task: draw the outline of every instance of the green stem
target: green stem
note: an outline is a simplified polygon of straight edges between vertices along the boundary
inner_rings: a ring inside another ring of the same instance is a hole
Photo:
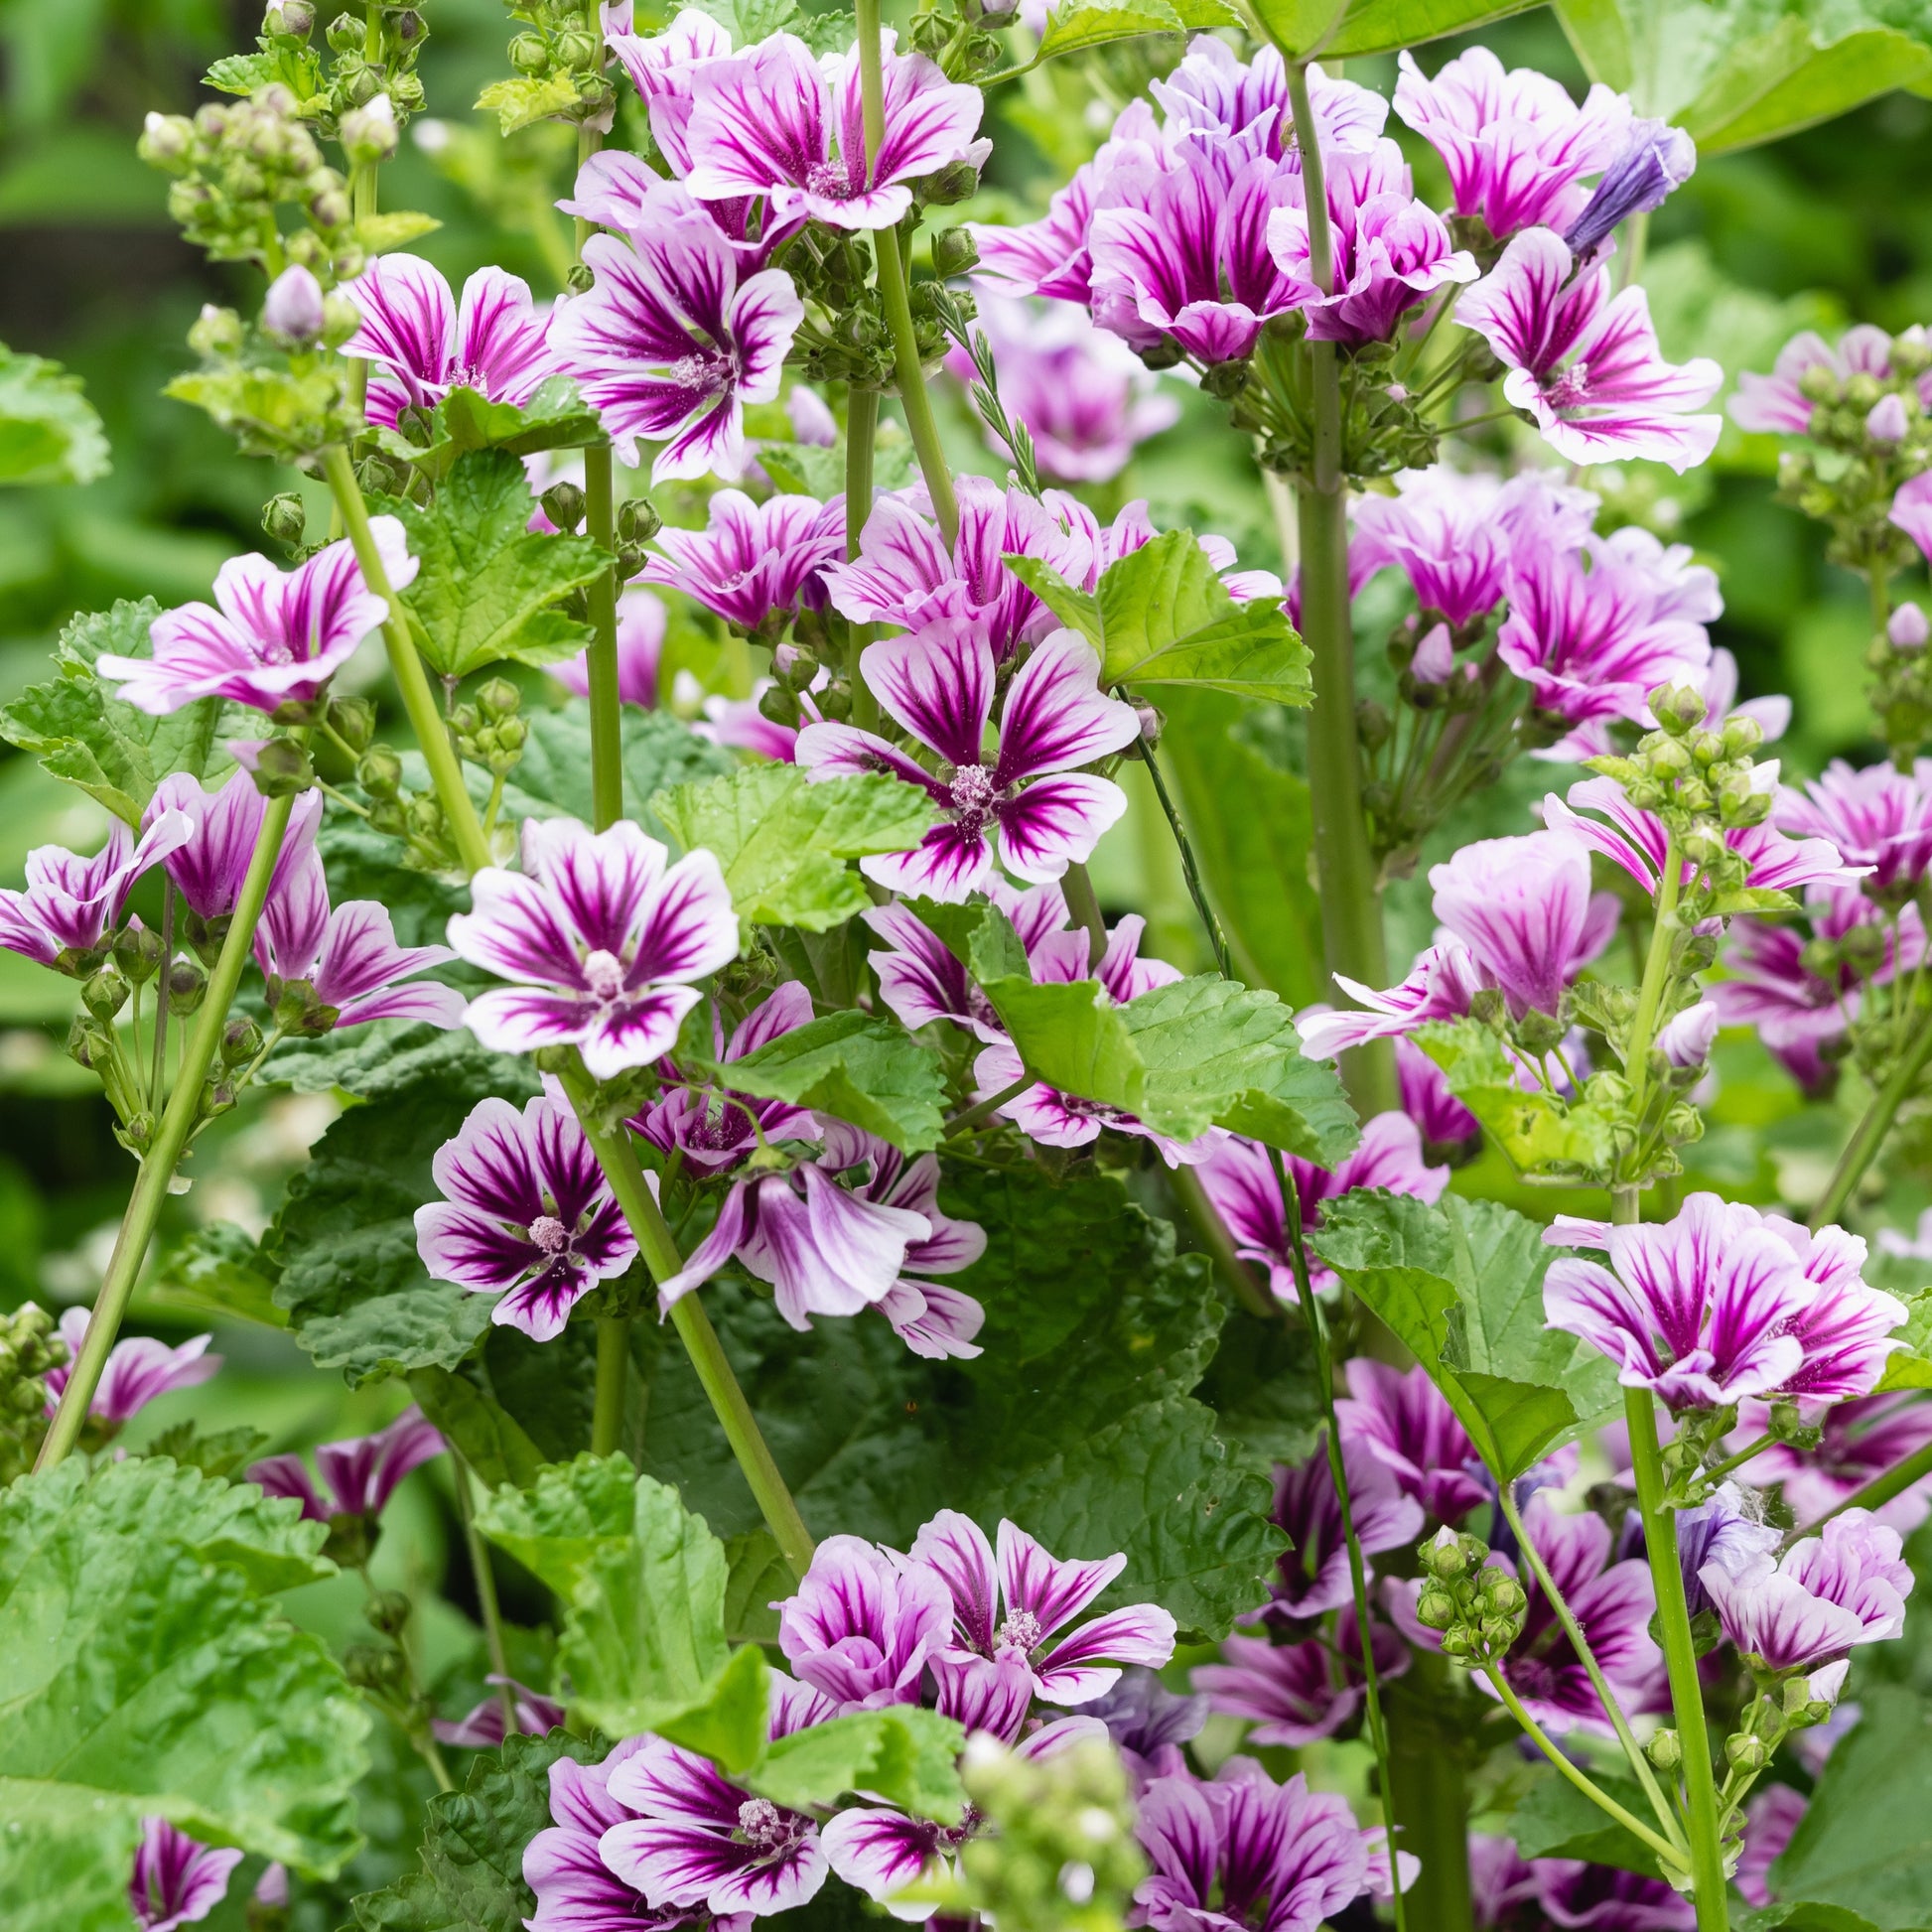
[[[621,1443],[629,1353],[630,1318],[622,1314],[602,1314],[597,1317],[595,1396],[591,1446],[593,1455],[608,1456],[617,1452]]]
[[[1825,1522],[1853,1508],[1877,1510],[1932,1472],[1932,1444],[1928,1444],[1888,1470],[1871,1479],[1836,1504],[1818,1521],[1792,1531],[1784,1539],[1787,1548],[1804,1536],[1816,1534]]]
[[[581,123],[578,132],[578,174],[582,173],[584,166],[603,146],[602,132]],[[573,221],[573,243],[577,261],[581,263],[586,242],[596,230],[596,224],[579,215]],[[599,9],[587,8],[587,29],[594,34],[601,34]]]
[[[595,632],[587,652],[590,717],[591,783],[595,829],[601,832],[623,816],[623,785],[621,738],[621,711],[617,635],[617,584],[614,469],[612,448],[607,444],[583,450],[587,535],[605,551],[610,562],[587,589],[588,614]]]
[[[848,387],[845,488],[848,560],[859,556],[862,534],[872,508],[879,394],[873,388]],[[846,668],[852,704],[851,722],[860,729],[877,733],[880,723],[879,705],[863,673],[861,658],[872,635],[872,625],[855,621],[849,624]]]
[[[1261,1283],[1239,1253],[1227,1227],[1209,1199],[1195,1170],[1184,1165],[1172,1171],[1172,1185],[1236,1300],[1246,1312],[1261,1319],[1274,1320],[1283,1307]]]
[[[219,953],[153,1141],[141,1165],[94,1307],[87,1331],[37,1459],[37,1469],[54,1468],[72,1450],[87,1415],[107,1357],[114,1345],[171,1182],[199,1119],[205,1080],[212,1063],[247,961],[295,800],[292,793],[267,800],[251,858]]]
[[[492,863],[478,813],[465,784],[461,764],[446,724],[439,711],[400,603],[389,582],[371,530],[369,518],[345,449],[335,445],[325,455],[325,474],[368,588],[389,605],[383,632],[388,660],[460,860],[472,873]]]
[[[1676,912],[1682,888],[1682,851],[1675,832],[1669,833],[1655,902],[1655,914],[1636,1010],[1624,1049],[1624,1073],[1631,1089],[1631,1116],[1641,1134],[1649,1074],[1649,1057],[1656,1031],[1656,1023],[1677,937]]]
[[[1192,848],[1158,761],[1153,744],[1144,737],[1137,745],[1178,852],[1186,885],[1222,978],[1235,979],[1228,943],[1208,901]]]
[[[150,1109],[160,1102],[165,1076],[165,1053],[169,1017],[167,980],[174,949],[175,894],[172,882],[164,871],[162,875],[161,961],[156,978],[156,1010],[147,1093]]]
[[[758,1425],[715,1330],[695,1294],[684,1295],[672,1306],[669,1313],[754,1496],[785,1560],[801,1580],[809,1566],[815,1546]],[[634,1148],[622,1127],[608,1129],[597,1120],[594,1087],[580,1066],[564,1075],[564,1085],[600,1165],[628,1223],[653,1282],[660,1284],[681,1271],[682,1263],[673,1236],[650,1189]]]
[[[1413,1919],[1428,1932],[1474,1932],[1468,1857],[1469,1802],[1463,1740],[1444,1721],[1455,1709],[1446,1661],[1434,1653],[1416,1653],[1408,1672],[1388,1688],[1389,1781],[1402,1848],[1418,1858],[1421,1867],[1407,1898]]]
[[[1675,1515],[1662,1501],[1665,1483],[1653,1399],[1648,1389],[1625,1390],[1625,1411],[1645,1542],[1657,1602],[1658,1627],[1665,1658],[1676,1725],[1682,1748],[1690,1860],[1699,1932],[1726,1932],[1729,1923],[1716,1785],[1700,1676],[1681,1571]],[[1614,1200],[1613,1217],[1621,1222],[1636,1219],[1635,1189],[1618,1188]]]
[[[508,1681],[510,1674],[497,1588],[487,1550],[476,1524],[471,1484],[474,1476],[466,1460],[452,1449],[452,1471],[455,1505],[462,1529],[483,1615],[485,1645],[493,1673],[500,1681],[497,1690],[507,1738],[518,1730],[514,1693]]]
[[[1841,1157],[1828,1185],[1812,1213],[1810,1224],[1814,1230],[1836,1220],[1888,1135],[1901,1106],[1914,1089],[1932,1051],[1932,1008],[1928,1010],[1910,1043],[1881,1088],[1871,1100]]]
[[[1313,1291],[1305,1248],[1302,1210],[1297,1183],[1279,1150],[1270,1148],[1270,1157],[1282,1202],[1298,1299],[1315,1355],[1315,1372],[1324,1407],[1326,1452],[1347,1551],[1364,1683],[1366,1725],[1379,1770],[1379,1796],[1391,1872],[1396,1872],[1398,1860],[1389,1745],[1381,1704],[1379,1674],[1373,1656],[1371,1608],[1363,1554],[1353,1521],[1351,1496],[1345,1467],[1333,1392],[1333,1369],[1325,1318]],[[1398,1881],[1393,1888],[1393,1914],[1397,1932],[1407,1932],[1404,1890]]]
[[[1062,881],[1063,896],[1073,919],[1088,934],[1088,965],[1090,973],[1097,968],[1107,946],[1107,933],[1103,915],[1088,871],[1083,863],[1069,863]]]
[[[963,1110],[946,1122],[944,1139],[949,1142],[969,1134],[1035,1083],[1035,1075],[1023,1069],[1022,1074],[1010,1084]]]
[[[1500,1508],[1545,1597],[1552,1607],[1584,1666],[1624,1750],[1628,1762],[1650,1800],[1661,1829],[1675,1844],[1679,1838],[1674,1812],[1605,1678],[1583,1629],[1527,1532],[1514,1499],[1512,1482],[1497,1485]]]

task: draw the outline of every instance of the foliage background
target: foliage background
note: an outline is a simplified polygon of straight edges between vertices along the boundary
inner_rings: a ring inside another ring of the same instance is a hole
[[[66,619],[126,596],[176,604],[205,594],[225,556],[261,545],[259,505],[297,480],[233,453],[204,417],[158,392],[191,359],[183,338],[201,303],[240,295],[177,239],[163,209],[165,182],[135,159],[134,138],[147,108],[193,111],[207,61],[250,42],[253,12],[199,0],[0,0],[0,342],[61,360],[82,377],[110,435],[113,472],[90,486],[0,492],[0,704],[38,676]],[[1772,147],[1707,160],[1655,222],[1645,274],[1667,354],[1762,368],[1795,328],[1870,320],[1891,331],[1932,318],[1932,101],[1899,93]],[[1867,622],[1860,585],[1823,562],[1821,533],[1772,499],[1773,447],[1728,429],[1715,462],[1679,483],[1662,473],[1626,479],[1617,509],[1691,545],[1721,572],[1727,612],[1712,634],[1738,657],[1745,695],[1785,690],[1797,701],[1786,774],[1811,772],[1839,753],[1869,759],[1861,662]],[[91,1295],[131,1176],[103,1099],[62,1051],[72,985],[0,953],[0,1309],[31,1298],[56,1308]],[[459,186],[476,92],[501,69],[505,27],[494,0],[431,0],[423,80],[454,137],[436,160],[411,147],[384,176],[387,205],[426,207],[445,224],[421,248],[454,278],[498,259],[549,291],[555,255],[538,238],[545,129],[523,138],[532,173]],[[376,1426],[404,1399],[394,1383],[351,1394],[269,1328],[218,1320],[220,1423],[258,1426],[279,1449]],[[1111,497],[1150,496],[1156,521],[1226,532],[1250,565],[1276,564],[1272,526],[1252,467],[1210,404],[1147,447]],[[260,1230],[288,1173],[334,1114],[329,1097],[270,1091],[231,1117],[173,1215],[175,1239],[209,1219]],[[1781,1163],[1827,1160],[1842,1130],[1827,1115],[1796,1118],[1792,1091],[1747,1043],[1725,1047],[1725,1084],[1699,1165],[1741,1195],[1772,1196]],[[376,1571],[426,1602],[416,1627],[431,1670],[474,1671],[473,1632],[461,1615],[471,1587],[437,1472],[424,1471],[399,1499]],[[1074,76],[1048,70],[998,96],[997,159],[979,212],[1033,207],[1094,145]],[[1109,909],[1149,913],[1155,949],[1190,969],[1204,964],[1166,835],[1139,808],[1105,846],[1095,872]],[[26,851],[49,840],[84,848],[100,831],[90,808],[22,754],[0,745],[0,883],[19,884]],[[1584,77],[1551,14],[1537,11],[1480,35],[1509,65],[1534,64],[1582,89]],[[1446,842],[1525,827],[1524,806],[1568,774],[1542,766],[1514,776]],[[344,1577],[292,1598],[294,1613],[339,1642],[354,1634],[360,1586]],[[385,1881],[410,1855],[378,1801],[363,1808],[371,1848],[342,1880],[345,1893]],[[175,1340],[211,1324],[179,1287],[137,1301],[135,1325]],[[1421,878],[1392,895],[1392,956],[1427,938]],[[1126,97],[1164,50],[1147,44],[1102,58],[1098,78]],[[134,1428],[137,1443],[190,1413],[201,1398],[188,1391],[157,1403]],[[1357,611],[1370,685],[1393,607]],[[993,470],[958,406],[948,427],[958,461]],[[1291,772],[1298,759],[1292,736],[1256,729],[1249,740]],[[1508,1191],[1482,1163],[1456,1176],[1463,1191]],[[1392,59],[1350,65],[1351,77],[1391,88]],[[399,1762],[387,1771],[399,1797],[419,1773]]]

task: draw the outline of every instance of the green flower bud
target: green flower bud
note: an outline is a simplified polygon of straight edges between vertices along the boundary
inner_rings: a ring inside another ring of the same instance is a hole
[[[586,498],[582,487],[573,482],[562,481],[545,488],[539,500],[544,513],[558,530],[567,533],[574,532],[583,522],[586,512]]]
[[[1417,1619],[1426,1627],[1446,1631],[1457,1620],[1458,1608],[1454,1596],[1446,1588],[1426,1586],[1419,1595],[1416,1606]]]
[[[85,980],[81,989],[83,1003],[94,1017],[103,1022],[111,1021],[126,1003],[131,993],[130,983],[112,965]]]
[[[626,497],[617,505],[616,528],[619,538],[627,545],[646,543],[658,533],[662,526],[661,516],[648,497]]]
[[[269,537],[291,548],[301,545],[306,533],[306,507],[300,494],[294,491],[284,491],[270,498],[263,508],[260,526]]]
[[[1250,374],[1250,366],[1246,360],[1230,360],[1209,365],[1200,378],[1200,386],[1204,393],[1221,400],[1231,400],[1246,387]]]
[[[366,103],[343,116],[339,125],[339,139],[349,160],[357,166],[385,162],[395,154],[399,139],[394,107],[386,94],[372,92]]]
[[[373,1595],[365,1608],[364,1614],[370,1625],[383,1634],[392,1637],[398,1635],[408,1622],[412,1607],[411,1600],[404,1592],[397,1590],[383,1590]]]
[[[262,31],[272,37],[291,37],[305,42],[312,36],[316,22],[315,10],[310,0],[279,0],[267,10]]]
[[[1683,1750],[1680,1737],[1674,1729],[1660,1728],[1652,1737],[1646,1747],[1646,1755],[1657,1769],[1668,1772],[1676,1769],[1683,1762]]]
[[[550,49],[539,35],[524,33],[516,36],[510,41],[507,52],[510,63],[519,72],[534,74],[545,70],[551,64]]]
[[[146,117],[143,132],[137,147],[138,156],[149,165],[173,171],[186,166],[192,156],[196,142],[196,127],[185,116],[149,112]]]
[[[163,944],[159,933],[134,920],[114,937],[113,956],[122,974],[133,984],[145,984],[161,967],[163,955]]]
[[[262,1049],[263,1035],[258,1023],[245,1016],[231,1017],[224,1027],[219,1048],[221,1062],[228,1067],[242,1066],[253,1060]]]
[[[256,754],[252,775],[257,789],[264,797],[290,796],[310,788],[315,782],[315,771],[308,752],[292,739],[274,738],[262,745]]]
[[[1750,1733],[1735,1733],[1726,1739],[1725,1750],[1727,1762],[1736,1768],[1752,1772],[1762,1770],[1769,1760],[1770,1753],[1764,1739]]]
[[[579,29],[573,29],[558,35],[555,44],[555,55],[558,65],[573,71],[588,72],[598,66],[602,49],[599,38]]]
[[[166,977],[167,996],[170,1014],[176,1018],[187,1018],[198,1010],[206,994],[207,979],[207,971],[194,959],[179,957],[169,966]]]
[[[961,159],[926,180],[921,191],[921,199],[929,206],[938,207],[954,205],[967,200],[977,191],[979,183],[979,169],[973,162]],[[941,275],[964,272],[956,269],[937,269]],[[938,241],[944,237],[935,237],[935,267],[937,262]]]
[[[198,319],[189,332],[188,345],[198,355],[211,359],[231,356],[239,352],[243,340],[243,327],[235,311],[210,304],[204,306]]]
[[[975,239],[967,227],[957,226],[939,232],[932,237],[931,254],[934,273],[943,279],[968,273],[979,263],[979,253]]]

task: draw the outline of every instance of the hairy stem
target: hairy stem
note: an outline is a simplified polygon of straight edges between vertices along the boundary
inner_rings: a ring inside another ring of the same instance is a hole
[[[1664,1475],[1653,1399],[1648,1389],[1626,1389],[1625,1410],[1647,1555],[1656,1595],[1659,1632],[1666,1663],[1676,1726],[1681,1743],[1690,1861],[1699,1932],[1726,1932],[1729,1922],[1717,1793],[1700,1677],[1681,1571],[1674,1512],[1663,1503]],[[1618,1189],[1613,1212],[1618,1221],[1635,1220],[1634,1190]]]
[[[859,555],[864,527],[872,507],[879,393],[871,388],[848,387],[845,487],[848,560]],[[861,657],[872,636],[872,625],[855,621],[849,623],[846,668],[852,703],[851,723],[859,729],[877,732],[881,720],[878,703],[863,673]]]
[[[1825,1191],[1815,1207],[1809,1223],[1814,1230],[1836,1220],[1885,1141],[1903,1103],[1913,1091],[1932,1053],[1932,1008],[1929,1009],[1883,1086],[1874,1094],[1845,1148]]]
[[[40,1470],[55,1467],[72,1450],[87,1415],[107,1357],[115,1342],[173,1177],[199,1120],[204,1088],[247,961],[295,801],[291,793],[268,800],[251,857],[219,953],[153,1139],[137,1175],[83,1341],[35,1464]]]
[[[800,1579],[810,1565],[814,1545],[712,1325],[695,1294],[686,1294],[671,1307],[670,1315],[750,1488],[785,1560]],[[653,1282],[661,1283],[681,1271],[682,1259],[624,1128],[607,1129],[598,1121],[593,1084],[580,1067],[564,1076],[565,1088],[596,1156],[632,1232]],[[600,1333],[600,1395],[602,1387],[602,1337]]]
[[[452,839],[465,868],[473,873],[492,863],[477,810],[464,782],[461,763],[408,627],[407,620],[378,553],[366,508],[345,448],[334,446],[325,455],[325,475],[368,588],[389,605],[382,631],[389,663],[429,772]]]
[[[607,444],[583,450],[587,535],[603,549],[609,562],[587,590],[588,613],[594,633],[587,652],[590,717],[591,784],[595,829],[601,832],[624,815],[617,626],[616,505],[612,448]]]
[[[507,1738],[518,1730],[514,1692],[508,1680],[510,1672],[496,1584],[485,1545],[477,1527],[471,1485],[474,1478],[468,1462],[452,1449],[452,1472],[454,1497],[483,1616],[485,1645],[493,1674],[500,1680],[496,1688]]]

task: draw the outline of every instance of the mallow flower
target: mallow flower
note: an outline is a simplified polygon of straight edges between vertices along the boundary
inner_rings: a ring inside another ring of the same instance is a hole
[[[377,1518],[405,1476],[447,1448],[442,1437],[426,1420],[414,1404],[387,1427],[369,1436],[321,1445],[314,1453],[322,1485],[310,1475],[299,1454],[281,1453],[250,1465],[247,1478],[271,1495],[293,1497],[301,1502],[303,1519],[328,1522],[339,1516]]]
[[[1165,136],[1172,146],[1193,139],[1212,143],[1244,136],[1271,160],[1300,173],[1301,159],[1293,125],[1285,65],[1278,49],[1263,44],[1248,63],[1240,62],[1226,43],[1207,33],[1190,40],[1185,57],[1164,77],[1150,82],[1150,91],[1168,113]],[[1317,63],[1307,69],[1311,112],[1322,154],[1353,154],[1371,149],[1382,135],[1389,107],[1384,97],[1352,80],[1327,74]]]
[[[490,1694],[456,1721],[432,1720],[432,1731],[439,1742],[475,1749],[499,1749],[509,1731],[500,1695]],[[492,1693],[506,1689],[510,1694],[515,1733],[542,1737],[565,1723],[568,1707],[512,1679],[492,1673],[483,1678]]]
[[[1813,368],[1825,369],[1837,384],[1862,373],[1886,381],[1891,374],[1892,338],[1873,325],[1860,324],[1847,331],[1835,348],[1814,331],[1802,331],[1783,345],[1769,374],[1745,371],[1739,375],[1736,392],[1728,402],[1728,412],[1739,427],[1755,433],[1807,434],[1815,405],[1803,392],[1803,378]],[[1932,379],[1920,379],[1921,400],[1932,393]]]
[[[1799,787],[1781,787],[1771,820],[1792,838],[1816,837],[1833,845],[1848,864],[1867,869],[1862,886],[1866,894],[1892,903],[1908,898],[1932,867],[1932,760],[1919,759],[1905,772],[1884,761],[1859,770],[1843,759],[1834,759],[1820,776]]]
[[[1578,276],[1573,250],[1550,229],[1535,226],[1514,237],[1493,272],[1463,294],[1455,309],[1456,320],[1481,335],[1509,370],[1502,389],[1507,402],[1528,412],[1557,454],[1576,464],[1647,459],[1665,463],[1680,473],[1705,461],[1715,446],[1722,422],[1718,415],[1686,415],[1711,399],[1724,379],[1720,364],[1704,356],[1675,367],[1662,360],[1644,290],[1634,284],[1613,295],[1608,267],[1587,268]]]
[[[561,1334],[574,1305],[594,1287],[626,1271],[637,1246],[578,1119],[555,1082],[521,1110],[499,1096],[484,1098],[432,1159],[432,1173],[443,1199],[420,1206],[414,1216],[419,1254],[430,1276],[496,1298],[490,1321],[519,1328],[538,1343]]]
[[[136,1924],[145,1932],[177,1932],[177,1928],[206,1919],[225,1897],[234,1869],[246,1855],[239,1849],[207,1847],[189,1837],[164,1818],[144,1818],[128,1886],[128,1898]]]
[[[1296,1747],[1331,1735],[1354,1717],[1364,1698],[1365,1686],[1359,1623],[1351,1603],[1339,1610],[1333,1641],[1318,1633],[1293,1643],[1275,1643],[1264,1637],[1231,1635],[1221,1642],[1222,1662],[1194,1668],[1189,1679],[1217,1714],[1248,1720],[1253,1725],[1245,1740],[1250,1744]],[[1408,1644],[1388,1625],[1371,1622],[1372,1655],[1379,1680],[1385,1681],[1406,1673],[1413,1658]]]
[[[521,873],[484,867],[472,880],[472,911],[450,919],[449,942],[463,958],[516,984],[483,993],[466,1010],[465,1023],[484,1045],[521,1053],[547,1045],[577,1045],[593,1078],[603,1080],[657,1059],[673,1045],[682,1020],[701,997],[693,982],[725,966],[738,952],[737,921],[716,856],[700,849],[667,866],[667,849],[627,820],[597,834],[573,818],[524,821]]]
[[[1865,1484],[1893,1468],[1932,1442],[1932,1394],[1910,1388],[1849,1400],[1828,1408],[1815,1420],[1822,1433],[1814,1449],[1775,1443],[1742,1466],[1741,1477],[1760,1487],[1777,1486],[1797,1525],[1805,1528],[1828,1516]],[[1932,1512],[1932,1477],[1926,1477],[1876,1511],[1877,1520],[1909,1536]],[[1741,1445],[1758,1440],[1769,1427],[1768,1409],[1759,1402],[1739,1405],[1738,1440]]]
[[[217,922],[233,915],[268,805],[249,772],[239,767],[211,794],[187,772],[172,773],[160,780],[142,818],[144,836],[179,815],[188,819],[191,832],[163,855],[167,875],[202,930],[189,923],[185,935],[191,942],[212,938]],[[321,791],[312,789],[296,797],[271,878],[268,900],[272,904],[310,865],[324,801]]]
[[[119,684],[124,701],[151,715],[168,715],[204,697],[218,696],[271,714],[285,702],[313,700],[388,615],[387,603],[368,588],[348,540],[329,545],[292,572],[283,572],[259,553],[231,559],[216,573],[213,608],[198,601],[156,617],[150,631],[151,656],[134,658],[106,652],[95,663],[100,677]],[[371,517],[372,536],[392,589],[399,591],[413,581],[418,566],[396,517]]]
[[[1758,1792],[1746,1807],[1743,1847],[1733,1880],[1746,1903],[1761,1909],[1775,1901],[1769,1881],[1770,1868],[1788,1846],[1810,1805],[1807,1797],[1788,1784],[1774,1784]],[[1815,1730],[1800,1734],[1815,1735]]]
[[[1492,1487],[1482,1476],[1477,1451],[1443,1394],[1420,1364],[1405,1371],[1365,1356],[1348,1360],[1344,1372],[1349,1395],[1335,1403],[1343,1443],[1358,1446],[1390,1472],[1402,1492],[1420,1502],[1429,1516],[1440,1523],[1456,1524],[1477,1507],[1494,1500]]]
[[[799,1679],[830,1700],[842,1715],[901,1703],[917,1703],[928,1659],[951,1643],[953,1600],[937,1572],[902,1560],[856,1536],[835,1535],[820,1542],[796,1592],[776,1605],[779,1615],[779,1647]]]
[[[403,408],[433,406],[458,386],[475,389],[490,401],[521,405],[556,368],[547,344],[548,318],[536,312],[527,283],[491,265],[470,276],[458,301],[445,277],[424,259],[404,252],[379,255],[344,291],[362,313],[362,325],[341,352],[371,363],[365,411],[369,420],[392,428]]]
[[[880,737],[847,725],[815,724],[799,733],[796,760],[816,778],[879,770],[921,786],[943,815],[911,852],[862,859],[861,871],[893,892],[960,902],[992,877],[995,845],[1007,869],[1032,884],[1059,879],[1069,863],[1083,862],[1126,807],[1125,795],[1114,782],[1077,769],[1127,746],[1140,734],[1135,708],[1098,689],[1099,659],[1092,645],[1073,631],[1057,631],[1035,646],[1007,688],[992,758],[982,749],[994,706],[997,665],[992,643],[983,624],[941,619],[922,631],[873,644],[862,654],[861,669],[889,716],[945,762],[941,778]]]
[[[1351,1600],[1349,1554],[1343,1528],[1340,1502],[1324,1446],[1320,1445],[1299,1464],[1277,1466],[1272,1518],[1290,1539],[1290,1546],[1277,1560],[1269,1600],[1258,1614],[1270,1622],[1296,1624],[1342,1607]],[[1425,1522],[1421,1505],[1400,1489],[1386,1465],[1343,1436],[1342,1456],[1356,1538],[1365,1558],[1415,1544]]]
[[[1696,171],[1696,145],[1688,133],[1662,119],[1639,119],[1631,122],[1623,147],[1604,170],[1601,179],[1576,219],[1563,232],[1564,241],[1581,263],[1587,263],[1603,252],[1617,228],[1627,219],[1653,211]]]
[[[207,1332],[173,1347],[151,1336],[127,1336],[117,1341],[109,1353],[88,1408],[88,1421],[109,1434],[116,1432],[155,1399],[174,1390],[204,1384],[217,1374],[224,1358],[207,1353],[213,1336]],[[75,1307],[63,1311],[58,1330],[68,1349],[68,1363],[48,1369],[43,1379],[48,1398],[47,1414],[54,1414],[91,1324],[91,1311]]]
[[[196,825],[186,812],[165,807],[146,824],[137,842],[122,821],[112,821],[102,850],[86,859],[54,844],[35,848],[27,854],[25,890],[0,889],[0,946],[49,967],[67,962],[83,970],[111,939],[127,897],[138,879],[192,838]]]
[[[657,553],[646,559],[641,582],[681,591],[725,621],[749,633],[759,630],[769,619],[794,617],[800,608],[824,608],[823,567],[845,557],[845,504],[842,496],[822,504],[809,496],[777,494],[759,504],[740,490],[724,488],[710,497],[704,531],[663,528],[656,537]]]

